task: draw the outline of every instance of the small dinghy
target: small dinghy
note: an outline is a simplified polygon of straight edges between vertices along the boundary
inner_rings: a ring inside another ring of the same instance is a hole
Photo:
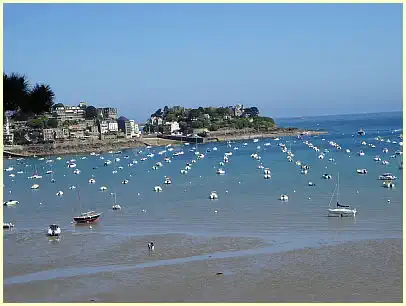
[[[162,187],[158,186],[154,186],[153,190],[156,192],[162,192]]]
[[[56,196],[63,196],[63,191],[58,191],[56,194]]]
[[[288,195],[284,194],[283,193],[280,197],[280,200],[283,201],[288,201]]]
[[[271,175],[269,174],[264,174],[264,179],[271,179]]]
[[[130,181],[126,179],[122,181],[121,184],[128,184],[129,182]]]
[[[3,229],[11,229],[15,227],[14,224],[10,223],[3,223]]]
[[[358,169],[355,171],[359,174],[367,174],[368,170],[367,172],[367,169]]]
[[[323,179],[331,179],[332,177],[332,176],[326,173],[327,174],[323,174],[322,178],[323,176]]]
[[[164,185],[165,184],[171,184],[172,183],[170,177],[165,177]]]
[[[53,224],[49,226],[47,233],[48,236],[59,236],[61,234],[61,230],[59,226],[55,224]]]
[[[33,184],[31,187],[31,189],[39,189],[40,185],[38,184]]]
[[[121,210],[121,206],[118,204],[116,204],[112,206],[112,209],[115,210]]]
[[[73,174],[77,175],[80,174],[81,171],[79,169],[75,169],[73,172]]]
[[[90,178],[88,182],[90,183],[88,184],[95,184],[96,182],[96,180],[92,178],[91,179]]]
[[[216,174],[223,175],[225,174],[225,170],[224,170],[220,168],[216,171]]]
[[[101,186],[100,189],[100,191],[106,191],[108,188],[105,186]]]
[[[14,206],[20,203],[18,202],[20,201],[14,200],[8,200],[10,201],[6,201],[4,202],[4,206],[10,207],[8,206]]]
[[[389,181],[390,180],[395,180],[398,178],[391,173],[385,173],[381,175],[380,175],[378,179],[381,180]]]
[[[218,195],[217,195],[216,191],[212,191],[209,196],[209,199],[213,200],[218,199]]]
[[[316,184],[310,181],[308,182],[308,186],[316,186]]]
[[[383,187],[388,188],[395,188],[395,184],[391,181],[386,181],[388,182],[383,182]]]

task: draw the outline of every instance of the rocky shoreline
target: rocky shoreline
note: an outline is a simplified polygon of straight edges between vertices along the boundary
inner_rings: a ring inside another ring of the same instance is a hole
[[[97,140],[89,142],[68,141],[60,143],[16,146],[3,147],[3,156],[26,157],[64,155],[89,153],[93,152],[100,153],[111,151],[116,151],[140,147],[153,146],[180,145],[186,141],[167,139],[160,137],[142,137],[136,140],[120,140],[112,142],[108,142]],[[328,134],[324,131],[315,131],[291,129],[279,129],[270,132],[262,133],[243,133],[239,131],[228,131],[223,135],[211,133],[206,137],[204,137],[204,143],[211,142],[220,142],[232,140],[240,140],[260,138],[273,138],[286,136],[309,135],[315,135]]]

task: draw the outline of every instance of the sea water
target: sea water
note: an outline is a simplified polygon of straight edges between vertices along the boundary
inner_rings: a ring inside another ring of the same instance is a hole
[[[3,207],[4,221],[17,225],[12,231],[4,231],[4,266],[26,261],[27,253],[33,266],[43,250],[36,250],[34,243],[28,243],[25,251],[24,241],[47,239],[44,232],[50,224],[57,223],[67,237],[59,242],[66,250],[66,257],[75,252],[82,252],[83,260],[91,263],[91,254],[98,246],[85,248],[80,235],[91,235],[107,249],[112,242],[131,236],[140,235],[178,233],[211,236],[243,236],[263,238],[275,245],[288,245],[291,249],[323,243],[368,239],[402,237],[402,172],[399,168],[401,155],[391,158],[401,147],[402,112],[390,113],[278,119],[277,125],[324,130],[329,134],[316,136],[292,137],[280,137],[280,140],[261,139],[256,143],[250,140],[217,143],[199,144],[193,152],[194,144],[174,147],[173,151],[158,155],[165,147],[139,148],[125,150],[120,154],[103,153],[99,156],[84,154],[64,156],[59,160],[54,156],[41,160],[37,158],[4,160],[4,168],[15,167],[12,172],[4,172],[4,201],[14,199],[20,202],[16,207]],[[339,201],[358,210],[356,217],[342,218],[327,218],[329,203],[336,204],[337,196],[333,196],[339,174]],[[99,223],[90,228],[71,225],[73,217],[90,210],[103,212]],[[398,177],[395,189],[383,188],[377,176],[389,171]],[[289,162],[278,143],[284,143],[294,154],[294,162]],[[300,174],[300,167],[294,164],[298,160],[311,167],[307,175]],[[78,175],[73,174],[73,168],[68,168],[66,162],[75,158],[77,167],[82,172]],[[181,174],[180,170],[193,159],[197,160],[188,174]],[[263,169],[258,168],[259,164],[271,169],[272,179],[264,179]],[[232,152],[229,163],[219,167],[225,152]],[[305,139],[321,149],[318,153],[304,145]],[[115,193],[117,203],[123,208],[119,211],[113,211],[114,198],[111,193]],[[372,159],[377,155],[390,162],[388,166]],[[54,258],[51,244],[47,260],[57,261],[65,258]],[[220,197],[216,200],[209,200],[209,193],[215,190]],[[43,179],[27,179],[37,170]],[[339,144],[343,150],[338,150],[328,144],[331,140]],[[262,158],[260,163],[249,156],[257,152]],[[366,176],[357,174],[356,169],[368,169]],[[164,176],[170,176],[172,185],[164,185]],[[218,167],[226,170],[226,175],[215,174]],[[279,199],[281,194],[288,194],[289,200],[284,202]],[[156,170],[151,169],[159,160],[164,165]],[[200,161],[195,154],[195,150],[206,155]],[[317,158],[325,149],[329,150],[324,159]],[[152,189],[159,184],[164,190],[158,193]],[[366,136],[358,136],[357,131],[361,128],[366,132]],[[321,177],[326,172],[333,178],[327,181]],[[34,183],[40,184],[39,190],[30,190]],[[44,174],[49,170],[54,171],[52,184],[50,175]],[[180,150],[184,150],[184,155],[171,156]],[[164,161],[164,156],[171,157],[171,164]],[[90,178],[96,179],[95,185],[87,183]],[[375,141],[376,136],[382,137],[386,142]],[[150,152],[155,156],[141,161]],[[106,160],[113,161],[109,166],[103,166]],[[64,192],[62,197],[55,196],[59,190]],[[128,164],[134,160],[138,161],[132,168]],[[108,187],[107,191],[99,191],[100,186]],[[365,156],[357,155],[360,150],[365,151]],[[360,143],[375,144],[375,148]],[[317,186],[307,186],[310,180]],[[120,183],[128,178],[129,184]],[[389,153],[381,152],[388,147]],[[38,242],[38,249],[44,247]],[[15,177],[8,177],[13,172]],[[70,190],[72,184],[76,189]]]

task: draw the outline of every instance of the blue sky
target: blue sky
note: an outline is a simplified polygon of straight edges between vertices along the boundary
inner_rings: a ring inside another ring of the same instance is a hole
[[[168,105],[183,105],[187,107],[232,105],[240,102],[248,106],[257,106],[263,116],[284,117],[402,110],[402,4],[139,4],[4,4],[4,69],[6,73],[16,72],[26,74],[31,82],[44,82],[50,84],[56,95],[56,101],[69,105],[83,100],[94,106],[116,106],[125,117],[143,121],[158,108]]]

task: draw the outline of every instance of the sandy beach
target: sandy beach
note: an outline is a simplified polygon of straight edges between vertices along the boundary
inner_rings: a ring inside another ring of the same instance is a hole
[[[284,252],[254,253],[250,255],[239,254],[238,250],[251,249],[260,249],[266,246],[272,251],[272,245],[259,240],[246,237],[236,238],[208,238],[178,235],[166,235],[164,236],[147,236],[125,239],[118,244],[119,248],[109,249],[102,251],[95,250],[94,264],[107,266],[90,271],[84,262],[80,263],[80,253],[69,255],[77,259],[65,260],[53,264],[43,261],[44,265],[35,269],[29,269],[29,262],[21,266],[9,267],[5,266],[5,281],[4,296],[6,302],[168,302],[352,302],[402,302],[402,239],[367,240]],[[15,284],[7,284],[7,280],[13,280],[11,276],[36,271],[50,270],[59,267],[59,271],[45,275],[34,274],[30,282],[19,281],[14,278]],[[144,247],[134,248],[151,239],[160,241],[154,253],[150,256]],[[80,272],[60,268],[72,265],[82,267]],[[225,252],[226,256],[218,256],[218,251]]]

